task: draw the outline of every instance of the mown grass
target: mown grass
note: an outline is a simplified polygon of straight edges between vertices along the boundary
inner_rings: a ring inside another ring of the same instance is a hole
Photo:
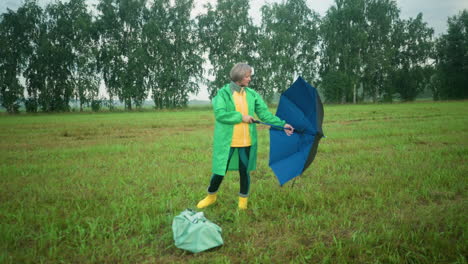
[[[322,140],[317,157],[312,166],[295,183],[280,187],[268,166],[268,129],[259,126],[259,153],[258,168],[252,175],[251,194],[248,211],[237,211],[238,173],[229,173],[221,187],[217,204],[204,210],[206,216],[223,228],[224,246],[198,254],[191,254],[176,248],[173,243],[171,225],[173,217],[188,207],[195,208],[196,203],[204,197],[210,175],[213,117],[209,110],[161,112],[0,116],[0,263],[7,263],[357,263],[467,263],[468,247],[467,231],[468,119],[468,102],[456,102],[368,105],[337,105],[325,107],[324,132],[328,138]]]

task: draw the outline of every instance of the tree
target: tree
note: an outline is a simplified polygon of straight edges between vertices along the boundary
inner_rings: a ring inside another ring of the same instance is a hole
[[[70,71],[74,97],[80,102],[80,111],[83,111],[83,105],[92,103],[93,101],[98,100],[99,86],[100,79],[98,75],[97,66],[97,59],[98,55],[97,43],[98,39],[95,25],[93,24],[92,17],[88,12],[85,0],[70,0],[69,4],[70,14],[73,18],[70,25],[73,32],[72,47],[73,64]]]
[[[99,43],[100,48],[99,57],[99,69],[102,73],[111,102],[116,95],[124,103],[126,109],[132,109],[132,102],[139,107],[147,96],[148,89],[145,87],[144,76],[146,76],[145,55],[142,45],[143,13],[144,15],[146,1],[142,0],[101,0],[97,6],[97,8],[100,13],[96,24],[100,36]]]
[[[362,56],[363,62],[361,80],[362,88],[362,97],[357,99],[372,98],[373,102],[383,99],[390,98],[394,93],[391,83],[392,71],[395,66],[394,59],[398,51],[398,44],[393,41],[394,32],[399,18],[399,11],[396,5],[395,1],[387,0],[373,0],[368,2],[365,11],[366,25],[365,29],[366,33],[366,42]]]
[[[42,86],[39,94],[38,101],[43,111],[69,111],[70,108],[69,103],[73,93],[73,88],[70,73],[73,63],[73,50],[72,41],[74,33],[71,26],[72,22],[68,5],[61,2],[57,2],[47,6],[46,10],[47,16],[45,21],[47,29],[47,42],[43,47],[45,50],[43,55],[48,57],[45,61],[40,61],[39,64],[46,64],[42,67],[45,80],[45,85]]]
[[[20,103],[24,96],[24,88],[19,79],[26,68],[28,61],[34,50],[33,42],[31,41],[37,33],[37,24],[41,21],[42,11],[35,1],[27,0],[16,12],[9,10],[1,16],[0,21],[0,53],[0,103],[9,113],[14,113],[19,111]]]
[[[30,34],[30,42],[33,48],[33,52],[29,57],[29,62],[25,71],[27,97],[25,100],[26,112],[37,112],[40,106],[39,103],[39,98],[41,91],[45,91],[47,71],[49,56],[48,50],[50,42],[48,41],[47,28],[45,21],[46,13],[40,10],[33,34]]]
[[[20,19],[18,18],[18,14],[8,9],[8,13],[2,15],[2,19],[0,25],[0,45],[3,47],[0,50],[0,103],[10,113],[16,113],[19,109],[19,104],[22,94],[23,87],[19,84],[18,75],[20,70],[22,57],[21,50],[17,49],[17,45],[20,41],[20,36],[21,32],[20,25]]]
[[[357,102],[357,86],[361,81],[363,65],[363,54],[365,51],[367,40],[365,13],[367,0],[335,0],[335,5],[330,8],[323,20],[320,28],[322,45],[320,73],[322,78],[332,72],[340,72],[347,76],[348,84],[344,87],[340,88],[342,98],[337,102]],[[324,91],[324,94],[335,94]],[[318,87],[323,90],[327,87]],[[331,98],[325,98],[329,102]]]
[[[45,15],[42,21],[38,21],[36,33],[29,40],[34,46],[34,51],[29,60],[29,64],[26,73],[29,97],[26,102],[27,110],[36,111],[38,104],[43,111],[70,111],[70,100],[76,95],[82,104],[86,101],[84,91],[98,89],[95,84],[92,88],[89,83],[96,75],[93,67],[89,63],[92,58],[90,41],[91,16],[87,12],[84,0],[72,0],[66,3],[58,2],[47,6]]]
[[[189,94],[198,92],[199,88],[198,84],[201,79],[203,61],[199,53],[200,45],[195,26],[195,21],[190,18],[190,13],[193,6],[193,0],[176,0],[172,6],[168,0],[160,0],[154,2],[149,14],[149,18],[145,26],[143,33],[150,59],[147,64],[149,68],[148,75],[148,87],[150,87],[156,108],[175,107],[187,106]]]
[[[340,71],[328,71],[326,75],[322,77],[322,80],[320,86],[327,101],[332,102],[340,102],[344,96],[346,88],[349,86],[350,82],[347,75]]]
[[[400,96],[402,100],[407,101],[414,100],[419,93],[423,91],[428,84],[430,79],[429,60],[432,53],[433,44],[432,37],[434,32],[433,29],[428,27],[426,23],[422,19],[422,13],[419,13],[415,19],[411,18],[410,19],[401,21],[398,33],[397,40],[399,44],[398,51],[396,55],[396,61],[395,70],[392,77],[395,90]]]
[[[318,25],[319,22],[318,15],[308,8],[304,0],[289,0],[280,4],[266,5],[262,7],[262,23],[260,31],[260,43],[258,49],[259,57],[257,61],[258,69],[256,73],[255,83],[260,88],[256,88],[264,97],[267,101],[271,101],[272,97],[275,92],[280,93],[287,89],[294,78],[300,75],[307,80],[311,81],[316,78],[317,65]]]
[[[436,74],[433,79],[435,83],[432,87],[435,100],[444,99],[464,99],[468,98],[468,10],[462,10],[459,14],[448,19],[448,29],[447,34],[442,35],[436,42]]]
[[[249,8],[249,0],[218,0],[215,8],[210,4],[207,5],[208,13],[198,17],[199,30],[199,34],[203,49],[208,55],[209,60],[213,68],[209,73],[214,76],[214,81],[208,81],[208,91],[210,95],[210,99],[215,95],[217,91],[229,79],[229,72],[236,62],[246,62],[254,65],[254,59],[256,54],[257,30],[248,14]]]
[[[427,86],[429,74],[429,57],[431,53],[433,30],[422,21],[422,14],[418,15],[416,19],[400,20],[398,9],[394,0],[335,0],[336,6],[332,6],[323,20],[321,27],[322,44],[321,65],[320,73],[322,78],[335,80],[336,72],[340,72],[346,76],[347,83],[340,82],[344,87],[340,88],[332,87],[330,82],[322,89],[333,89],[329,92],[324,90],[324,95],[334,95],[326,100],[355,103],[366,98],[372,98],[374,102],[381,100],[391,101],[396,93],[404,100],[412,100]],[[338,93],[343,97],[339,100],[335,97]]]

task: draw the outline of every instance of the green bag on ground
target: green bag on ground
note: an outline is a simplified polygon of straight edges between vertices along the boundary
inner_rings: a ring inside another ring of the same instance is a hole
[[[211,248],[219,246],[223,244],[223,240],[221,236],[222,229],[217,225],[205,218],[203,212],[197,212],[187,208],[185,211],[174,217],[172,224],[173,235],[176,247],[195,253],[201,252]]]

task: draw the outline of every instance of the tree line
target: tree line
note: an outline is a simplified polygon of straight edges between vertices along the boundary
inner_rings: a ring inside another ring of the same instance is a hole
[[[251,84],[269,103],[275,94],[283,92],[294,78],[300,75],[317,86],[327,102],[348,103],[390,101],[397,99],[411,101],[424,90],[431,90],[434,100],[468,98],[468,10],[463,10],[458,15],[448,19],[448,31],[437,38],[420,13],[416,18],[402,19],[396,2],[392,0],[337,0],[323,18],[307,6],[304,0],[286,0],[280,3],[268,4],[261,7],[261,25],[255,25],[249,15],[249,0],[218,0],[215,6],[208,4],[204,13],[193,16],[194,0],[99,0],[92,15],[84,0],[51,3],[42,9],[35,0],[27,0],[15,11],[9,10],[0,16],[0,103],[10,113],[18,112],[23,102],[27,112],[47,111],[70,111],[70,101],[78,102],[81,110],[87,105],[98,111],[104,101],[99,96],[99,85],[104,82],[110,109],[119,101],[129,110],[140,107],[149,96],[157,108],[170,108],[187,106],[190,93],[199,93],[201,85],[206,85],[211,99],[228,78],[229,69],[237,62],[247,62],[254,67],[255,73]]]

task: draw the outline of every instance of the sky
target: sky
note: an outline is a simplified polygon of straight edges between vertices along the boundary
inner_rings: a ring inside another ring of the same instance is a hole
[[[435,32],[435,36],[446,33],[447,29],[447,18],[456,15],[464,9],[468,9],[468,0],[396,0],[397,4],[401,11],[400,16],[402,19],[415,18],[419,12],[423,13],[423,19],[429,26],[433,28]],[[261,19],[260,7],[266,4],[282,2],[282,0],[250,0],[250,14],[255,24],[259,24]],[[322,17],[326,14],[326,10],[334,4],[334,0],[305,0],[308,6]],[[22,5],[23,0],[0,0],[0,13],[6,12],[7,8],[15,10]],[[217,0],[194,0],[195,4],[194,13],[203,13],[203,6],[207,3],[215,4]],[[208,94],[205,87],[198,95],[191,95],[190,99],[208,100]],[[38,0],[38,2],[42,7],[57,0]],[[87,0],[89,6],[98,2],[96,0]]]

